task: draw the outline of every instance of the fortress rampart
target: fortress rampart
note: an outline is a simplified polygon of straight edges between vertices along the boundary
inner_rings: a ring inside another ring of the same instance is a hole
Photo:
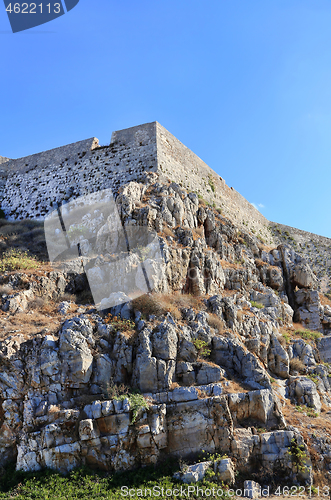
[[[131,180],[143,181],[147,172],[157,172],[161,178],[167,178],[198,194],[207,201],[235,220],[238,224],[243,223],[248,227],[253,227],[265,238],[270,239],[270,233],[267,229],[268,221],[246,200],[232,188],[228,187],[223,179],[218,175],[196,155],[156,121],[119,131],[113,132],[110,145],[100,147],[97,139],[93,138],[22,158],[1,163],[0,182],[0,197],[1,207],[9,219],[35,218],[42,219],[55,207],[84,194],[106,188],[112,188],[115,192],[120,185]]]
[[[144,181],[149,171],[159,174],[160,181],[169,179],[196,193],[216,208],[220,208],[223,214],[230,217],[233,221],[260,236],[268,243],[275,243],[270,227],[271,223],[251,204],[235,190],[226,185],[225,181],[189,149],[157,122],[153,122],[113,132],[109,145],[100,147],[97,138],[92,138],[15,160],[0,157],[0,198],[1,208],[9,219],[31,218],[42,219],[51,211],[58,206],[82,195],[111,187],[115,193],[121,185],[130,181]],[[301,238],[307,241],[313,237],[303,231],[295,230],[302,233]]]

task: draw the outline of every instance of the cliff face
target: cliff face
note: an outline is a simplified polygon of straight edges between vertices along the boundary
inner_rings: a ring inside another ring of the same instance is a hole
[[[169,455],[193,459],[202,450],[227,454],[232,464],[227,464],[228,482],[234,482],[234,470],[247,474],[266,471],[276,472],[295,481],[312,483],[312,470],[329,471],[328,413],[330,409],[331,301],[318,290],[319,283],[307,261],[289,245],[267,246],[247,229],[183,187],[152,172],[141,182],[122,183],[117,193],[116,203],[121,223],[129,235],[131,227],[141,227],[157,235],[161,258],[140,250],[140,261],[134,251],[126,255],[127,266],[138,267],[142,258],[153,292],[133,298],[121,296],[119,276],[110,264],[118,248],[107,232],[113,221],[112,215],[103,217],[97,210],[66,229],[70,235],[79,225],[80,231],[72,246],[79,242],[82,256],[58,271],[42,265],[36,272],[6,272],[2,278],[2,338],[0,344],[0,403],[0,455],[2,464],[15,459],[18,469],[33,470],[48,467],[66,471],[83,464],[111,470],[121,470],[156,462]],[[117,282],[119,288],[104,298],[109,309],[102,313],[91,304],[79,305],[79,295],[88,289],[86,277],[100,276],[107,271],[109,282]],[[306,458],[305,465],[299,467],[290,452],[294,443],[302,448]],[[88,240],[84,231],[84,222],[93,234]],[[306,432],[310,422],[314,422],[314,433]],[[139,288],[141,275],[134,284]]]

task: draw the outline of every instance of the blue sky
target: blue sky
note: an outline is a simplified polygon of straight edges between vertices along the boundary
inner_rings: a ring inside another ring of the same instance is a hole
[[[330,209],[331,161],[331,6],[330,0],[206,0],[80,0],[78,6],[62,17],[44,25],[24,32],[12,34],[2,1],[0,6],[1,116],[0,155],[16,158],[93,136],[98,137],[102,145],[110,142],[111,131],[157,120],[200,157],[248,200],[256,205],[268,219],[331,237]]]

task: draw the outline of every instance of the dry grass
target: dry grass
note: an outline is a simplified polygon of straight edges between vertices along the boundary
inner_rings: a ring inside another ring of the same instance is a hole
[[[305,371],[305,366],[303,362],[298,358],[292,358],[289,365],[290,367],[290,372],[292,372],[296,371],[300,373],[304,373]]]
[[[202,297],[198,297],[187,294],[174,293],[172,294],[147,294],[133,299],[132,304],[133,308],[140,311],[144,316],[154,315],[158,316],[166,314],[169,312],[175,319],[180,320],[182,316],[180,310],[183,308],[191,308],[200,310],[205,308],[202,301]]]
[[[223,259],[220,259],[220,261],[222,268],[226,269],[228,268],[237,269],[241,269],[244,267],[240,264],[236,263],[232,263],[227,261]]]
[[[212,367],[216,367],[219,368],[219,365],[202,357],[198,356],[196,361],[200,363],[206,364]]]
[[[226,330],[226,326],[223,320],[220,319],[217,315],[213,313],[209,313],[208,322],[209,326],[217,330],[219,334],[224,332]]]
[[[238,379],[234,379],[229,381],[228,380],[229,384],[228,386],[223,386],[224,390],[224,394],[239,393],[245,393],[251,391],[252,389],[247,385]]]
[[[193,238],[194,240],[198,239],[203,238],[205,237],[204,228],[204,226],[201,226],[196,228],[192,230],[193,234]]]
[[[175,382],[173,382],[170,387],[169,389],[172,391],[173,390],[176,388],[181,387],[179,383]]]
[[[13,292],[13,288],[9,285],[0,285],[0,296],[5,295],[9,295]]]
[[[255,265],[259,268],[263,267],[268,266],[268,263],[258,258],[256,259],[255,260]]]
[[[161,235],[165,237],[169,236],[173,238],[174,238],[175,235],[174,234],[173,230],[168,226],[164,224],[163,226]]]
[[[319,297],[320,301],[323,306],[326,305],[330,306],[331,308],[331,302],[330,298],[329,298],[323,294],[319,293]]]
[[[282,347],[286,349],[287,345],[286,339],[283,335],[279,335],[278,334],[277,339],[282,346]]]
[[[60,327],[63,322],[63,318],[57,310],[58,302],[50,300],[42,299],[40,303],[37,297],[36,302],[30,303],[27,311],[21,313],[17,313],[13,315],[7,312],[0,311],[0,340],[2,340],[13,334],[19,334],[24,336],[27,340],[33,337],[37,334],[47,330],[47,334],[57,337]],[[66,315],[66,319],[70,319],[76,315],[77,308],[77,304],[72,304],[70,309]]]

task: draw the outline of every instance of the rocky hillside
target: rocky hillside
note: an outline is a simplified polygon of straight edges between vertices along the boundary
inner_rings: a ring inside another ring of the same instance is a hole
[[[118,306],[99,312],[92,302],[86,277],[77,262],[59,270],[42,263],[34,270],[10,270],[11,262],[3,246],[0,357],[0,465],[15,461],[18,470],[37,470],[47,467],[65,472],[83,464],[111,471],[127,470],[144,465],[158,463],[171,455],[193,465],[201,451],[221,454],[213,466],[211,458],[204,466],[183,467],[177,477],[187,482],[199,480],[211,466],[218,479],[232,485],[238,476],[265,482],[272,476],[291,484],[328,484],[331,465],[330,417],[331,413],[331,301],[320,290],[319,281],[304,257],[286,242],[274,248],[265,245],[255,235],[236,225],[198,197],[174,183],[160,184],[153,174],[146,184],[131,182],[119,189],[116,202],[124,227],[141,226],[157,233],[162,259],[154,262],[152,256],[144,260],[153,284],[153,291],[130,300],[129,296]],[[107,222],[97,214],[93,225],[94,238],[88,243],[98,250],[98,258],[85,257],[84,266],[96,275],[102,264],[113,258],[104,235]],[[86,239],[79,235],[81,249],[86,248]],[[109,306],[119,291],[107,298]]]

